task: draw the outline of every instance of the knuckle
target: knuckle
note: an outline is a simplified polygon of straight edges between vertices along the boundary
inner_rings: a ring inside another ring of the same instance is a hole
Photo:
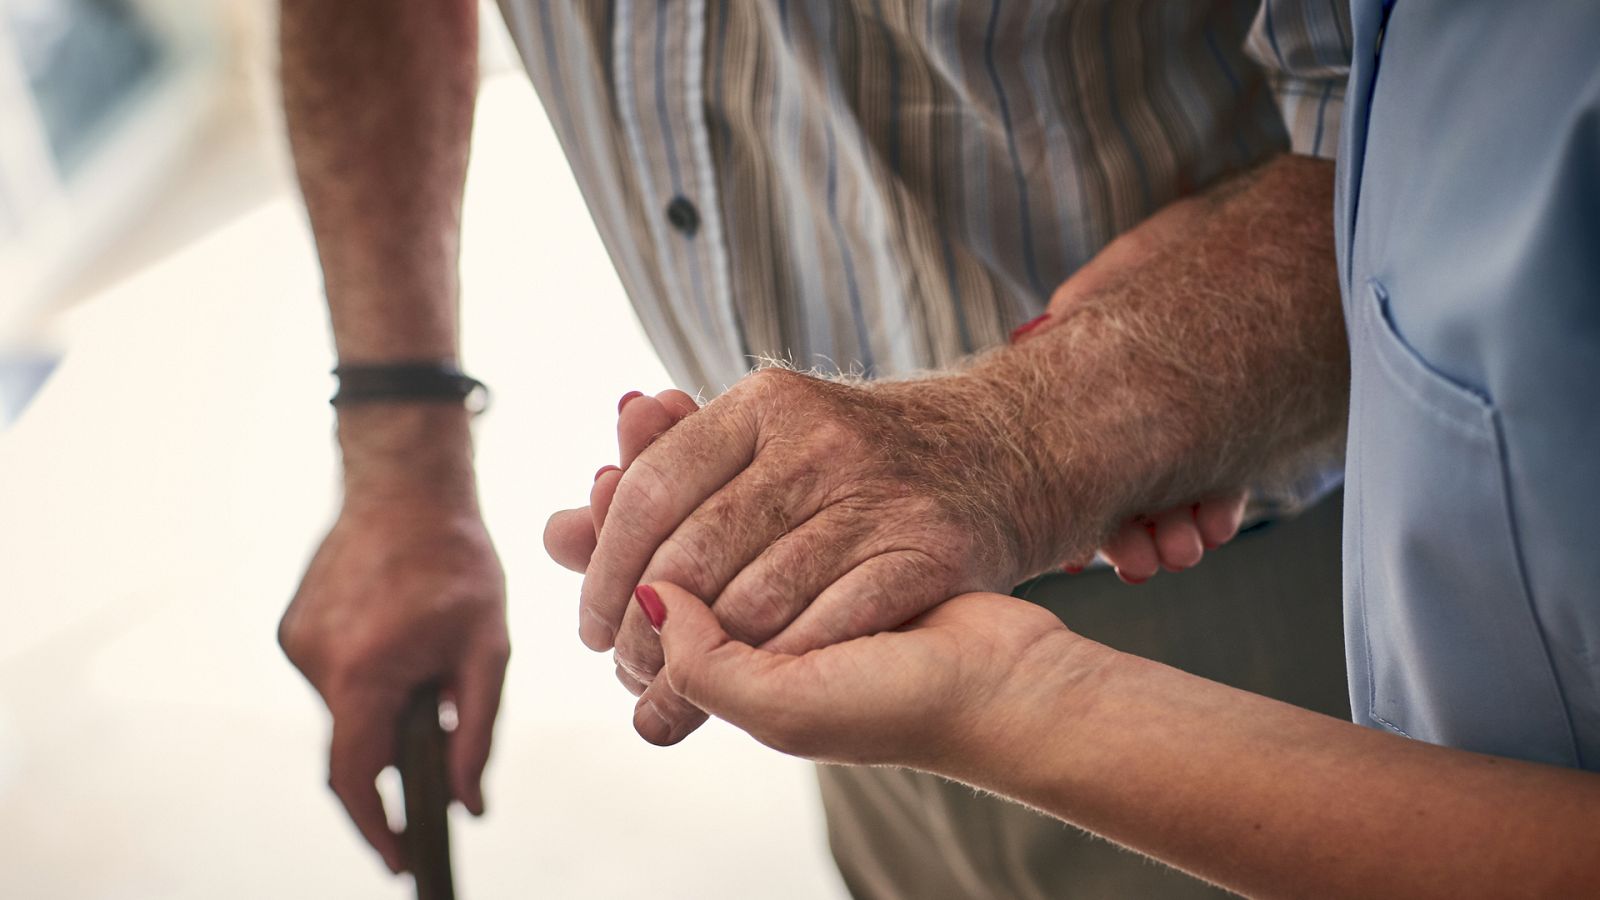
[[[481,644],[477,651],[477,655],[482,662],[495,667],[502,668],[508,665],[512,653],[512,649],[508,637],[501,635],[496,637],[488,639]]]
[[[331,771],[327,780],[329,789],[342,801],[348,805],[354,797],[357,781],[346,769],[335,763],[335,767]]]
[[[899,624],[925,611],[945,596],[954,580],[938,554],[918,551],[903,551],[892,555],[882,557],[862,586],[848,615],[848,626],[854,635],[870,634]]]
[[[702,689],[704,674],[704,664],[700,657],[685,656],[674,660],[672,664],[663,670],[669,685],[676,694],[692,702],[703,698]]]
[[[636,679],[647,684],[652,681],[663,665],[662,653],[658,642],[653,635],[646,637],[633,628],[624,628],[617,638],[614,656],[616,663]]]
[[[302,646],[298,626],[298,619],[292,606],[279,620],[276,635],[277,643],[286,656],[298,664],[298,658],[302,652]]]
[[[384,631],[374,627],[358,627],[342,640],[334,643],[327,649],[327,661],[329,669],[334,673],[351,674],[366,671],[377,661],[386,658],[392,641]]]
[[[721,542],[708,533],[709,529],[681,529],[661,545],[645,581],[664,580],[677,585],[703,599],[713,599],[722,587],[720,567],[715,561],[716,555],[712,548]]]
[[[848,423],[837,417],[830,416],[817,421],[810,426],[809,432],[811,445],[815,453],[830,456],[855,449],[860,443],[860,436],[857,430]]]
[[[773,365],[758,369],[751,373],[741,382],[748,391],[760,394],[785,393],[803,388],[804,384],[811,380],[808,376],[782,366]]]
[[[738,593],[721,597],[713,608],[722,627],[734,639],[748,644],[757,645],[773,637],[789,622],[790,601],[770,575],[758,575],[747,588],[741,588]]]
[[[650,458],[641,456],[627,471],[618,485],[613,498],[611,512],[607,518],[607,526],[619,525],[632,532],[647,534],[657,533],[672,525],[667,519],[673,494],[672,481],[666,472]]]

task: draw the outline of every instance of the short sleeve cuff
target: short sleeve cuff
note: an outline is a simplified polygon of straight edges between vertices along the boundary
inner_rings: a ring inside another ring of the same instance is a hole
[[[1269,73],[1269,79],[1286,127],[1294,153],[1330,160],[1337,158],[1345,92],[1344,78],[1310,79],[1284,76],[1278,73]]]

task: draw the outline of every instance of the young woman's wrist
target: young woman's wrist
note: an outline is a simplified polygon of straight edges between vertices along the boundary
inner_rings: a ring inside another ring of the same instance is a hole
[[[1101,699],[1126,655],[1062,628],[1041,638],[1004,673],[979,708],[963,716],[962,735],[940,774],[1029,803],[1038,785],[1052,782],[1072,741],[1087,740],[1079,724]]]

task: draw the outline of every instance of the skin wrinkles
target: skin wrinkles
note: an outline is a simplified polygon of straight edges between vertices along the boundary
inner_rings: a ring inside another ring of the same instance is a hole
[[[638,457],[660,477],[704,464],[769,472],[778,484],[820,469],[826,495],[853,498],[857,514],[883,523],[869,555],[811,599],[767,576],[759,583],[783,591],[785,612],[803,606],[779,634],[758,642],[802,651],[808,642],[842,640],[898,626],[955,592],[1002,589],[1091,554],[1140,510],[1177,508],[1195,525],[1194,498],[1233,494],[1265,473],[1293,473],[1337,450],[1344,400],[1345,353],[1329,226],[1316,214],[1332,203],[1328,164],[1283,157],[1203,200],[1175,204],[1120,241],[1056,293],[1051,320],[1021,343],[982,354],[953,371],[891,381],[825,380],[783,369],[762,369],[670,431]],[[583,604],[622,626],[614,645],[630,672],[653,672],[662,664],[654,634],[627,602],[627,591],[675,564],[659,554],[636,576],[621,567],[606,534],[587,568]],[[729,541],[763,520],[767,499],[751,499],[715,519]],[[702,417],[753,429],[754,451],[708,445],[697,436],[728,430],[726,425],[684,428]],[[746,627],[771,613],[747,616],[729,608],[775,601],[723,595],[724,582],[699,585],[719,613]],[[628,540],[648,545],[662,512],[633,507],[639,496],[619,492],[610,513],[644,518],[648,527],[627,527]],[[1204,551],[1195,541],[1163,550],[1151,534],[1146,556],[1179,568]],[[687,722],[698,715],[656,680],[649,698],[666,717]],[[671,502],[690,510],[718,506],[680,492]],[[672,743],[694,726],[644,736]],[[701,582],[716,566],[685,560]],[[1216,284],[1242,285],[1222,305]],[[837,568],[837,547],[832,558],[811,563],[823,571]],[[696,549],[717,554],[723,542],[704,540]],[[793,510],[792,523],[829,509]],[[754,566],[765,556],[746,544]]]

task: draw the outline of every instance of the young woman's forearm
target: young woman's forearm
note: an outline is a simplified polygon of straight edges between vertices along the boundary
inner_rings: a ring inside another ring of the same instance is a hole
[[[999,714],[974,753],[971,769],[947,773],[1006,794],[1115,841],[1247,895],[1341,897],[1600,896],[1600,775],[1441,748],[1358,726],[1225,686],[1062,634],[1060,652],[1031,654],[1030,659],[1055,662],[1060,671],[1050,675],[1018,671],[1011,715]]]

